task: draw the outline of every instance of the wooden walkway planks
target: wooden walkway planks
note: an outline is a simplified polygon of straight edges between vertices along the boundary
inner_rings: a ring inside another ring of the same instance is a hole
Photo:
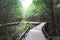
[[[25,40],[47,40],[44,35],[42,31],[42,27],[46,24],[46,22],[42,22],[42,23],[38,25],[38,26],[34,28],[29,31],[27,37],[26,36]]]

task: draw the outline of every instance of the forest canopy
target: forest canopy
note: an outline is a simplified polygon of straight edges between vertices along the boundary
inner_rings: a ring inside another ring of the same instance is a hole
[[[45,3],[40,0],[33,0],[31,5],[27,8],[26,12],[25,17],[28,18],[36,14],[38,14],[43,13],[46,9]]]
[[[18,1],[20,0],[0,0],[0,23],[5,23],[11,21],[15,21],[20,18],[21,18],[22,10],[22,6],[20,2]]]
[[[36,14],[40,14],[46,10],[46,7],[44,6],[46,6],[44,2],[46,1],[46,4],[48,2],[45,0],[45,1],[43,0],[32,0],[32,2],[25,11],[22,4],[20,1],[21,0],[0,0],[0,23],[4,23],[17,21],[18,20],[23,19],[24,15],[25,17],[25,19],[30,17]],[[25,16],[24,14],[25,12]],[[24,1],[25,0],[23,0],[23,1]]]

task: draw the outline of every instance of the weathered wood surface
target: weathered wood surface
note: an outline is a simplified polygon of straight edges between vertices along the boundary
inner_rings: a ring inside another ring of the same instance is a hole
[[[43,27],[42,26],[42,30],[45,35],[45,37],[49,40],[53,39],[52,38],[51,35],[50,37],[46,30],[47,24]]]
[[[42,22],[41,24],[34,28],[29,31],[27,37],[26,36],[25,40],[47,40],[44,35],[42,31],[42,27],[45,27],[43,26],[47,23],[46,22]]]
[[[17,25],[21,23],[22,22],[12,22],[10,23],[0,24],[0,32],[2,32],[1,28],[2,30],[2,26],[5,26],[3,27],[7,26],[8,27],[13,25]],[[23,39],[26,35],[30,28],[28,28],[24,31],[26,32],[23,32],[21,36],[16,39],[19,40]],[[35,24],[36,25],[41,23],[39,22],[34,22],[24,21],[24,23],[28,23]]]
[[[29,27],[17,38],[15,39],[18,40],[24,40],[27,35],[27,34],[30,29],[30,27]]]
[[[21,34],[23,35],[21,35],[17,38],[15,39],[18,40],[24,40],[28,33],[30,29],[30,27],[29,27]],[[29,23],[37,25],[41,23],[39,22],[32,22],[26,21],[23,23]]]
[[[12,22],[10,23],[0,24],[0,28],[2,25],[14,25],[22,23],[20,22]],[[40,23],[41,22],[34,22],[24,21],[24,23],[27,23],[36,24],[36,25]]]

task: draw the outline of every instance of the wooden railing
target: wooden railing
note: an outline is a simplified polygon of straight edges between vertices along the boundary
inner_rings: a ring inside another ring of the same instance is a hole
[[[16,25],[21,23],[19,22],[14,22],[10,23],[0,24],[0,27],[5,25],[9,26],[12,25]]]
[[[45,26],[44,24],[44,28],[43,26],[42,30],[45,35],[45,36],[48,40],[52,40],[52,36],[51,38],[48,33],[45,31],[48,24],[47,22]]]
[[[10,23],[0,24],[0,26],[7,25],[16,25],[22,23],[20,22],[12,22]],[[27,21],[24,23],[27,23],[36,24],[36,25],[40,23],[41,22],[31,22]]]
[[[29,27],[20,35],[21,36],[15,39],[18,40],[24,40],[27,35],[28,31],[29,33],[30,27]]]
[[[30,27],[28,27],[22,34],[21,36],[16,39],[17,40],[24,40],[27,35],[28,31],[29,33]],[[52,36],[51,38],[45,30],[48,24],[47,22],[42,28],[43,33],[44,33],[48,40],[52,40]],[[28,22],[26,23],[31,23],[37,25],[41,23],[39,22],[35,23],[37,22]]]
[[[30,27],[28,27],[22,34],[22,35],[15,39],[18,40],[24,40],[24,39],[26,36],[30,29]],[[22,22],[14,22],[10,23],[0,24],[0,27],[5,26],[10,26],[20,24]],[[25,22],[28,23],[34,24],[37,25],[41,23],[39,22]]]
[[[28,31],[29,33],[30,28],[29,27],[24,31],[26,32],[23,32],[21,36],[16,39],[17,40],[24,40],[27,35]],[[43,33],[44,33],[48,40],[51,40],[51,38],[47,33],[45,30],[45,27],[47,27],[47,22],[42,28]]]
[[[22,35],[15,40],[24,40],[28,33],[30,29],[30,27],[29,27],[21,34]],[[26,22],[29,23],[36,25],[40,24],[40,22]]]
[[[28,31],[29,33],[30,27],[28,27],[22,34],[22,35],[15,39],[18,40],[24,40],[24,39],[27,35]],[[45,30],[46,26],[47,28],[47,22],[45,26],[44,24],[44,27],[42,29],[43,33],[44,33],[48,40],[51,40],[52,39],[47,33]],[[14,22],[12,23],[0,24],[0,27],[5,25],[9,26],[10,24],[11,26],[14,25],[20,24],[20,22]],[[31,23],[37,25],[41,23],[39,22],[25,22],[27,23]]]
[[[14,22],[10,23],[0,24],[0,32],[2,32],[3,28],[5,28],[7,26],[8,27],[13,25],[17,25],[21,23],[19,22]],[[7,37],[4,35],[2,35],[3,33],[0,34],[0,40],[5,40]]]

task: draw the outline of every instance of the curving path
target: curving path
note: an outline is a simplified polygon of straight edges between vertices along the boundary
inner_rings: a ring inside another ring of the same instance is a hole
[[[25,40],[47,40],[44,36],[43,32],[42,31],[42,27],[45,26],[43,25],[47,23],[45,22],[42,23],[36,27],[30,30],[28,33],[27,38],[26,36]]]

